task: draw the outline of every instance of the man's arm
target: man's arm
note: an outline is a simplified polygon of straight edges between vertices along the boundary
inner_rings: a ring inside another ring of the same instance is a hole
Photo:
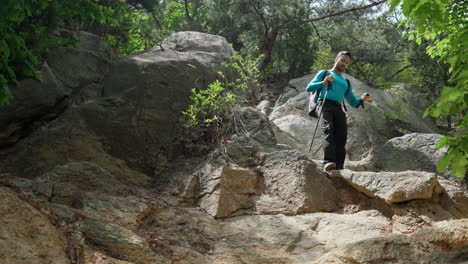
[[[352,86],[349,82],[349,89],[347,93],[346,91],[345,97],[348,102],[353,108],[357,108],[361,103],[363,100],[363,98],[359,98],[355,97],[355,96],[352,89]]]
[[[317,90],[321,87],[323,87],[323,83],[322,82],[323,76],[325,72],[325,70],[322,70],[315,75],[314,79],[309,82],[306,88],[306,91],[309,92],[313,92]],[[329,77],[328,75],[327,77]]]

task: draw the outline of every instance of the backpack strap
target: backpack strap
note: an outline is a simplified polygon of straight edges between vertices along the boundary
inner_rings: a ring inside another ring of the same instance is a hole
[[[329,71],[327,70],[325,70],[321,80],[323,83],[323,81],[329,73]],[[317,91],[317,92],[319,98],[322,88],[323,87],[320,87]]]
[[[350,88],[350,81],[347,79],[346,78],[347,84],[347,88],[344,96],[345,98],[348,93]],[[343,105],[342,103],[344,110],[344,112],[347,112],[347,110],[344,98],[343,101]]]
[[[347,85],[347,91],[346,89],[345,96],[346,96],[349,91],[350,87],[350,81],[347,79],[346,78],[347,83],[348,87]]]

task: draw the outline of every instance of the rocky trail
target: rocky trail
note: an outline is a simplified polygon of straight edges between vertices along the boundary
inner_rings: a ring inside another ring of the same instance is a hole
[[[96,36],[80,32],[80,46],[56,51],[42,68],[43,82],[25,80],[13,91],[17,100],[0,110],[0,200],[0,263],[11,264],[209,264],[282,264],[379,264],[383,263],[420,264],[468,263],[468,190],[463,180],[436,173],[436,163],[445,150],[435,150],[435,144],[442,136],[430,120],[421,119],[426,103],[418,96],[417,87],[401,84],[392,89],[410,95],[403,103],[409,113],[396,119],[388,116],[395,96],[391,91],[376,90],[349,76],[356,93],[369,92],[375,100],[364,110],[358,109],[349,119],[348,159],[344,170],[334,172],[328,177],[322,174],[320,140],[315,140],[312,151],[308,150],[316,120],[308,118],[305,112],[306,93],[303,88],[311,75],[292,80],[278,91],[265,91],[280,96],[276,101],[262,102],[256,107],[243,107],[235,111],[244,121],[244,133],[237,134],[204,157],[188,157],[181,155],[175,141],[177,113],[186,107],[191,87],[204,87],[215,79],[220,64],[234,53],[224,38],[195,32],[178,32],[152,50],[115,60],[110,58],[106,46]]]

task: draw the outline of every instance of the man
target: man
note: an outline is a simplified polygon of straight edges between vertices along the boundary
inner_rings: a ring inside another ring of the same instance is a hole
[[[320,121],[320,125],[322,130],[324,157],[324,173],[329,174],[331,170],[338,169],[343,169],[346,154],[345,147],[347,139],[347,129],[346,116],[341,106],[345,97],[352,107],[356,108],[364,102],[368,101],[370,97],[366,92],[359,98],[355,97],[350,83],[348,88],[348,81],[341,74],[348,68],[351,58],[350,52],[346,51],[340,51],[336,57],[334,67],[328,71],[328,75],[324,77],[325,71],[323,70],[316,74],[313,80],[309,82],[306,89],[309,93],[317,90],[322,86],[318,101],[318,112],[322,110],[322,116]],[[332,87],[327,91],[329,83]]]

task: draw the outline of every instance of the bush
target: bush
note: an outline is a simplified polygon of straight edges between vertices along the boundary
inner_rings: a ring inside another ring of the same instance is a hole
[[[180,125],[184,128],[185,136],[201,143],[208,143],[205,141],[210,141],[210,143],[218,143],[222,138],[235,131],[236,124],[233,123],[236,118],[232,118],[234,108],[239,106],[248,104],[249,100],[254,99],[258,84],[259,72],[254,68],[256,59],[248,58],[244,58],[240,56],[233,56],[231,62],[222,64],[228,69],[226,73],[218,72],[219,78],[208,86],[206,89],[198,90],[194,88],[192,90],[191,103],[187,109],[183,111],[180,120]]]

